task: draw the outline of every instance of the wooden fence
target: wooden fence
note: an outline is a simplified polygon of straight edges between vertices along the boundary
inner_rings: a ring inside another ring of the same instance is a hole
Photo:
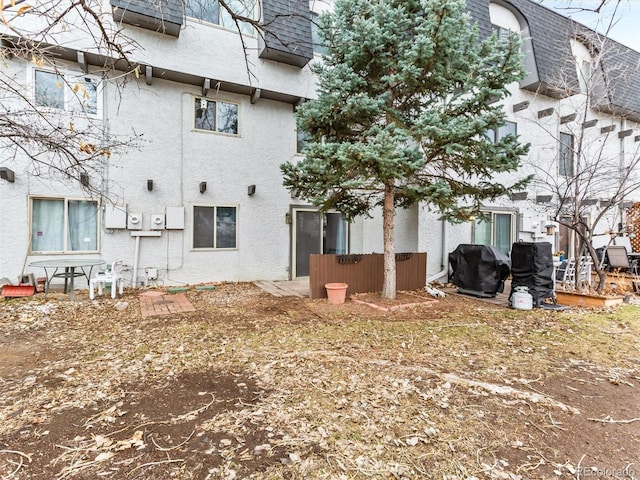
[[[383,254],[361,254],[339,255],[332,254],[318,255],[310,255],[310,298],[327,298],[325,283],[348,283],[348,294],[358,293],[377,292],[382,291],[384,267]],[[396,258],[396,281],[398,290],[413,290],[426,287],[427,262],[427,253],[397,253]]]

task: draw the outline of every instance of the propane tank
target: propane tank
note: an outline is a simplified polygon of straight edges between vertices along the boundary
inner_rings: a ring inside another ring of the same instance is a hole
[[[519,286],[514,288],[514,292],[512,295],[512,306],[517,309],[526,310],[531,310],[533,307],[533,296],[529,292],[527,286]]]

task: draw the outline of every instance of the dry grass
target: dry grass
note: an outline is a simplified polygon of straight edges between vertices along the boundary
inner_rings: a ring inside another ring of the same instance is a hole
[[[572,478],[579,458],[550,458],[550,449],[533,441],[535,433],[559,431],[554,419],[580,409],[541,390],[545,380],[580,365],[581,371],[601,372],[607,380],[631,383],[640,378],[640,323],[637,306],[629,306],[598,312],[575,310],[565,313],[499,309],[474,301],[460,301],[450,297],[434,307],[419,307],[407,312],[386,314],[349,304],[327,308],[323,301],[274,299],[246,284],[187,294],[198,312],[172,317],[141,319],[135,297],[127,298],[129,306],[120,312],[110,300],[66,302],[22,299],[5,303],[0,314],[0,348],[27,359],[21,363],[8,357],[0,365],[0,474],[7,478],[30,478],[28,466],[38,454],[15,447],[16,431],[43,436],[54,416],[86,409],[85,436],[59,446],[44,478],[146,478],[152,467],[156,478],[249,478],[272,479],[434,478],[447,480],[474,478]],[[145,423],[121,408],[133,386],[166,386],[185,375],[208,375],[213,371],[230,373],[240,386],[250,383],[256,395],[250,403],[236,402],[234,408],[207,415],[222,393],[205,390],[197,407]],[[152,462],[127,459],[126,469],[115,442],[96,442],[96,434],[111,438],[122,428],[128,451],[137,447],[162,453],[165,459]],[[150,424],[179,425],[190,421],[194,432],[170,443],[150,436]],[[217,458],[214,466],[194,464],[183,448],[207,436],[218,440],[198,454]],[[241,465],[263,454],[277,460],[255,472]],[[264,436],[262,444],[249,446],[248,437],[259,430]]]

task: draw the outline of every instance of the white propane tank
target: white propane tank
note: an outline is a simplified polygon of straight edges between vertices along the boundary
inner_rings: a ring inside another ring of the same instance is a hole
[[[514,292],[512,295],[512,306],[517,309],[526,310],[531,310],[533,307],[533,296],[529,292],[527,286],[519,286],[514,288]]]

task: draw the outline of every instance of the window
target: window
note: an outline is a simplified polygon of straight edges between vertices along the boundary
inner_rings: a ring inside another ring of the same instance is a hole
[[[592,83],[592,77],[594,69],[594,60],[590,48],[576,39],[571,39],[570,42],[571,49],[575,62],[578,83],[581,93],[588,94]]]
[[[231,103],[210,100],[205,98],[195,98],[195,129],[200,130],[214,131],[222,133],[234,134],[238,135],[238,105]]]
[[[220,6],[218,0],[186,0],[186,15],[206,22],[222,26],[222,27],[235,30],[239,27],[242,33],[250,34],[254,32],[251,24],[246,22],[239,22],[238,27],[226,8]],[[245,17],[250,19],[254,18],[255,0],[226,0],[225,4],[238,16]]]
[[[326,47],[323,43],[320,33],[318,24],[319,18],[319,14],[312,11],[311,23],[312,43],[313,53],[324,54],[326,53]]]
[[[35,101],[36,105],[52,108],[76,112],[83,112],[90,115],[97,115],[99,106],[98,83],[97,79],[86,76],[80,76],[64,75],[55,72],[36,69],[34,72],[34,81]]]
[[[504,253],[508,255],[510,251],[516,234],[515,229],[516,224],[515,219],[515,212],[496,212],[486,211],[483,218],[474,219],[474,244],[494,246]]]
[[[561,132],[559,138],[559,152],[558,175],[568,177],[573,176],[574,172],[574,136],[570,134]]]
[[[311,138],[310,134],[305,131],[298,129],[296,133],[297,134],[296,149],[296,153],[300,154],[303,153],[304,148],[306,147]]]
[[[237,248],[237,207],[229,206],[194,206],[193,211],[193,249],[232,249]]]
[[[93,200],[66,198],[31,198],[31,252],[54,252],[58,253],[81,252],[98,252],[98,202]]]
[[[578,79],[580,87],[580,91],[583,93],[588,93],[591,80],[592,70],[592,66],[591,62],[586,60],[582,60],[581,62],[577,63]]]
[[[496,143],[506,136],[509,135],[517,136],[517,125],[515,122],[507,121],[504,125],[495,130],[491,130],[486,134],[489,139],[492,143]]]
[[[496,33],[498,39],[505,42],[509,41],[512,32],[510,29],[506,28],[493,24],[491,26],[492,32]]]

